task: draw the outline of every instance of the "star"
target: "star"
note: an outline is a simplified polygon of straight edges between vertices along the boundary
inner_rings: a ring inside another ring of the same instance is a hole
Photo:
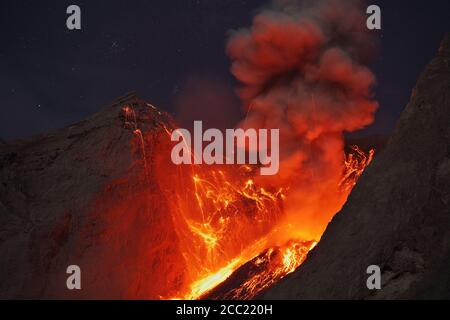
[[[119,55],[119,54],[124,52],[125,50],[126,49],[122,46],[120,44],[118,41],[112,41],[110,46],[109,49],[109,53],[115,55]]]

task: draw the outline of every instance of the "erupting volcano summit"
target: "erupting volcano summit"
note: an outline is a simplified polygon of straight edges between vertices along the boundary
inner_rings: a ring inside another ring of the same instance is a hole
[[[137,298],[154,299],[211,297],[250,299],[298,268],[318,239],[306,230],[297,229],[298,222],[288,220],[293,217],[285,214],[284,205],[289,200],[290,186],[262,180],[256,173],[257,166],[242,165],[205,167],[196,165],[181,167],[174,165],[169,158],[172,144],[170,136],[176,125],[170,116],[138,98],[131,93],[86,120],[68,127],[24,140],[13,141],[0,146],[0,156],[4,165],[1,170],[0,227],[2,240],[0,252],[5,259],[0,284],[2,297],[37,298]],[[341,179],[336,181],[330,195],[342,204],[371,157],[355,147],[353,153],[341,157]],[[83,291],[66,291],[66,266],[77,264],[83,271]],[[317,222],[305,220],[305,225],[319,224],[322,218]],[[208,292],[226,280],[215,292]]]

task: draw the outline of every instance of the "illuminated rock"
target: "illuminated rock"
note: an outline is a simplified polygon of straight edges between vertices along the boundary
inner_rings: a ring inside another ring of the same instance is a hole
[[[168,137],[164,128],[171,125],[171,118],[130,93],[86,120],[59,130],[0,146],[0,298],[158,298],[162,295],[169,294],[181,284],[184,267],[172,221],[167,215],[167,201],[161,196],[153,167],[164,145],[158,142]],[[66,287],[66,268],[70,265],[78,265],[81,269],[82,290],[69,291]],[[134,111],[130,119],[123,110],[127,106]]]

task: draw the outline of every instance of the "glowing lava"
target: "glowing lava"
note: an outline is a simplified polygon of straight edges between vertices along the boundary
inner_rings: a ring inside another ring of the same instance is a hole
[[[272,188],[259,186],[258,181],[254,179],[254,167],[225,168],[192,166],[188,175],[180,171],[178,179],[172,181],[175,192],[171,192],[173,219],[176,223],[180,245],[187,267],[184,287],[170,298],[183,299],[211,298],[226,299],[250,299],[298,268],[306,258],[308,253],[320,239],[305,239],[299,234],[294,237],[292,232],[284,232],[287,228],[284,218],[283,205],[289,198],[289,188],[285,187]],[[342,179],[333,189],[342,199],[341,206],[356,182],[372,159],[374,154],[372,149],[367,155],[357,147],[352,147],[351,153],[343,157],[342,166]],[[233,280],[236,271],[250,269],[243,279]],[[231,289],[219,289],[228,281],[237,281]],[[177,185],[181,181],[182,189]]]
[[[369,152],[367,156],[357,145],[351,146],[351,152],[346,157],[344,163],[345,167],[345,171],[342,179],[339,185],[341,188],[348,192],[355,186],[357,181],[362,174],[365,168],[372,162],[374,155],[374,151],[372,148]]]
[[[219,286],[210,293],[205,296],[205,298],[236,300],[244,300],[251,299],[255,297],[266,289],[297,269],[303,263],[307,256],[308,252],[316,246],[317,242],[313,241],[290,241],[285,245],[270,248],[244,265],[234,274],[227,281],[234,287],[229,291],[226,284]]]
[[[233,32],[227,43],[227,53],[232,60],[231,71],[240,84],[238,92],[247,114],[234,128],[265,130],[269,128],[279,128],[279,174],[265,178],[254,173],[258,167],[240,168],[233,165],[227,167],[193,166],[188,169],[170,168],[179,175],[172,176],[166,187],[173,221],[186,268],[182,282],[174,291],[175,296],[189,298],[211,298],[250,299],[297,268],[303,261],[315,242],[319,241],[327,225],[344,204],[353,187],[373,157],[373,150],[366,154],[355,146],[345,155],[344,134],[357,131],[373,123],[378,104],[374,99],[375,76],[368,67],[367,52],[372,52],[373,42],[365,24],[366,16],[357,1],[320,0],[297,6],[291,1],[280,1],[255,15],[251,26]]]

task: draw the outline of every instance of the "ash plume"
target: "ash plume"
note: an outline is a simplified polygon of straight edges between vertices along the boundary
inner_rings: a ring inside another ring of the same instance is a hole
[[[297,235],[318,238],[331,218],[342,207],[347,195],[338,193],[337,186],[342,175],[344,148],[343,133],[358,130],[372,123],[378,104],[373,98],[372,90],[376,79],[367,66],[374,54],[374,45],[366,25],[365,8],[360,1],[345,1],[331,0],[309,1],[278,0],[255,16],[251,27],[233,31],[227,44],[227,52],[232,61],[231,72],[241,84],[238,92],[248,115],[238,126],[245,128],[280,128],[280,173],[274,178],[290,186],[291,191],[286,204],[289,226],[295,220],[299,225],[292,228]]]

